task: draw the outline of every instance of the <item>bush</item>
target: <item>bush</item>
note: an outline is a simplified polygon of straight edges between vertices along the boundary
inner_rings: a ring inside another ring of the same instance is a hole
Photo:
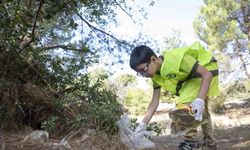
[[[48,131],[50,131],[55,134],[61,133],[62,134],[75,132],[73,133],[76,134],[86,129],[93,129],[103,131],[109,134],[117,133],[118,128],[115,124],[120,118],[122,113],[121,106],[117,101],[117,97],[114,91],[107,90],[104,86],[104,81],[107,77],[101,77],[94,83],[89,84],[89,78],[86,76],[82,76],[82,80],[84,77],[84,84],[76,85],[78,88],[72,92],[68,93],[61,103],[58,104],[56,112],[56,117],[52,117],[47,119],[43,124],[43,128]]]
[[[213,112],[218,113],[222,113],[223,111],[224,102],[226,101],[226,95],[222,92],[218,97],[214,97],[209,99],[209,104]]]
[[[240,99],[245,99],[249,98],[249,94],[250,80],[246,80],[244,81],[237,81],[229,83],[227,83],[228,86],[221,87],[220,95],[219,96],[214,98],[210,98],[210,105],[212,109],[213,112],[218,113],[223,113],[224,107],[224,102],[229,100]]]

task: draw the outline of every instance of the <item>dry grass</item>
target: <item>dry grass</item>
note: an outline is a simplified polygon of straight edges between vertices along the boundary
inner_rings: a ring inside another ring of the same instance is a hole
[[[127,148],[124,144],[123,145],[119,139],[119,136],[116,135],[112,136],[108,136],[107,134],[101,133],[97,133],[88,137],[85,133],[81,138],[72,140],[71,143],[73,149],[78,150],[114,150],[126,150]]]
[[[117,135],[111,136],[106,135],[108,134],[102,133],[96,133],[92,135],[87,134],[83,134],[83,135],[76,138],[71,139],[69,142],[71,148],[70,150],[127,150],[126,146],[121,143],[118,136]],[[69,148],[61,146],[62,147],[53,147],[53,143],[58,143],[61,141],[57,139],[50,139],[49,142],[43,143],[45,142],[39,142],[31,140],[24,141],[24,137],[30,133],[26,132],[19,132],[15,133],[13,132],[11,133],[1,133],[0,136],[0,145],[3,145],[0,148],[8,150],[68,150],[70,149]]]

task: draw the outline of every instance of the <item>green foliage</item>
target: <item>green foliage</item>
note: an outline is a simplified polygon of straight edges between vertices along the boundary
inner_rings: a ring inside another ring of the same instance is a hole
[[[41,127],[44,131],[45,130],[49,132],[53,130],[55,128],[57,119],[59,118],[55,116],[50,116],[47,120],[43,122]]]
[[[121,86],[125,87],[130,86],[136,83],[137,79],[136,81],[136,76],[135,76],[131,74],[123,74],[119,76],[118,75],[117,79],[114,80],[117,81],[120,85],[121,83]]]
[[[97,61],[98,57],[97,55],[103,56],[104,53],[111,52],[110,56],[114,54],[113,51],[120,51],[116,54],[121,54],[130,47],[127,41],[120,42],[119,39],[105,32],[108,23],[116,22],[115,12],[114,11],[121,6],[129,14],[131,9],[129,5],[127,5],[125,1],[86,1],[64,0],[33,1],[11,1],[5,0],[0,3],[1,18],[0,23],[1,28],[0,32],[1,36],[0,43],[1,55],[6,61],[8,65],[7,68],[12,68],[13,72],[20,72],[19,66],[27,60],[29,62],[33,62],[40,67],[39,73],[51,84],[51,86],[55,89],[60,91],[65,89],[67,86],[71,86],[74,78],[78,77],[81,71],[86,71],[86,68],[92,63]],[[77,33],[80,38],[75,38]],[[98,25],[96,26],[92,25],[92,23]],[[18,61],[15,59],[24,59]],[[113,61],[118,59],[113,59],[109,61]],[[5,72],[5,70],[1,70],[1,72]]]
[[[247,91],[250,92],[250,79],[247,79],[244,83],[244,85]]]
[[[226,93],[228,97],[231,97],[237,99],[243,99],[248,98],[249,93],[249,89],[247,89],[247,87],[249,80],[241,80],[243,81],[239,81],[231,82],[228,86],[226,90]]]
[[[230,70],[236,70],[237,72],[242,71],[246,74],[247,78],[250,78],[250,75],[247,70],[246,66],[249,53],[249,48],[248,44],[250,39],[250,26],[249,22],[250,12],[249,14],[250,6],[248,0],[238,0],[240,1],[232,0],[206,0],[204,6],[200,10],[200,14],[196,19],[193,24],[195,31],[199,38],[203,41],[208,45],[209,49],[217,51],[218,58],[225,57],[225,55],[229,59],[234,61],[223,61],[220,59],[222,65],[221,66],[220,70],[226,70],[226,73]],[[240,69],[239,65],[233,68],[228,69],[228,65],[229,67],[231,62],[239,61],[234,58],[239,59],[243,67]],[[224,74],[224,72],[221,73],[227,78],[228,74]],[[247,57],[245,60],[244,56]]]
[[[137,83],[137,79],[136,76],[135,76],[131,74],[123,74],[119,75],[115,77],[109,79],[108,82],[108,87],[112,90],[116,91],[120,101],[124,101],[123,100],[126,96],[128,91],[130,88],[134,88]]]
[[[250,92],[247,87],[249,83],[249,80],[245,80],[243,81],[237,81],[229,83],[220,88],[220,94],[218,97],[210,98],[209,101],[211,105],[212,111],[216,113],[223,113],[224,106],[224,102],[232,100],[242,99],[246,99],[249,98],[249,94]]]
[[[131,126],[131,127],[134,132],[136,128],[139,124],[137,121],[137,118],[130,118]]]
[[[218,97],[214,97],[209,99],[210,104],[209,104],[213,112],[218,113],[222,113],[222,109],[225,101],[226,101],[227,98],[224,92],[226,91],[223,91]]]
[[[26,124],[30,125],[33,124],[35,129],[39,129],[42,122],[42,128],[52,132],[56,130],[71,132],[71,130],[80,130],[81,127],[99,129],[111,133],[115,132],[115,123],[121,113],[120,106],[117,101],[115,91],[107,90],[106,86],[103,82],[108,76],[104,74],[94,77],[87,75],[87,68],[93,63],[97,62],[98,56],[102,56],[107,53],[113,57],[122,55],[136,40],[126,41],[120,40],[111,33],[108,32],[108,24],[116,23],[115,10],[120,8],[129,15],[132,8],[124,0],[118,1],[99,0],[97,1],[84,0],[78,1],[74,0],[16,1],[4,0],[0,2],[0,63],[0,101],[1,105],[0,110],[0,115],[1,127],[11,124],[19,126]],[[110,62],[117,61],[121,57],[110,59]]]
[[[140,89],[133,88],[128,90],[127,95],[125,95],[124,102],[123,104],[126,106],[131,113],[136,115],[143,114],[145,113],[151,99],[151,97],[150,93],[153,93],[151,92],[145,92],[144,90]]]
[[[177,30],[174,30],[173,28],[173,32],[171,36],[165,38],[164,41],[164,50],[169,50],[182,47],[186,45],[185,42],[183,42],[180,38],[181,32]]]
[[[121,105],[118,103],[117,98],[114,91],[106,90],[104,83],[106,77],[100,78],[100,76],[96,82],[89,84],[91,79],[87,76],[83,76],[78,82],[78,84],[75,84],[77,88],[67,94],[64,100],[56,109],[56,117],[52,116],[47,120],[43,122],[42,127],[47,130],[54,134],[64,132],[64,134],[73,132],[78,133],[82,130],[89,129],[93,129],[102,131],[111,134],[117,133],[118,129],[115,123],[119,120],[122,113],[121,109]]]
[[[163,128],[159,126],[156,122],[153,122],[149,123],[149,124],[146,130],[148,131],[152,131],[153,132],[157,134],[155,135],[161,135],[163,131]]]
[[[161,98],[160,98],[162,103],[163,102],[173,103],[177,102],[178,98],[178,97],[173,94],[169,93],[171,92],[166,91],[162,91],[161,94]]]
[[[207,43],[210,47],[210,49],[214,50],[216,49],[221,50],[225,48],[227,43],[232,40],[234,39],[241,34],[242,34],[239,29],[235,20],[231,20],[229,19],[231,14],[239,8],[239,4],[234,0],[222,0],[224,1],[216,0],[209,0],[204,4],[207,4],[200,9],[200,14],[194,22],[194,28],[196,32],[200,39]]]

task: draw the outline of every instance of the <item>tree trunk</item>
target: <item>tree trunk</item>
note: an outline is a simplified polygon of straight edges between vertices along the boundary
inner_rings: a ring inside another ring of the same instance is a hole
[[[246,63],[242,55],[243,54],[240,54],[241,45],[239,41],[237,40],[236,39],[237,48],[236,55],[239,57],[243,67],[243,70],[249,80],[250,78],[250,73],[248,72]]]
[[[250,74],[247,69],[247,66],[244,60],[242,55],[239,55],[240,60],[242,64],[244,73],[245,73],[248,79],[250,79]]]

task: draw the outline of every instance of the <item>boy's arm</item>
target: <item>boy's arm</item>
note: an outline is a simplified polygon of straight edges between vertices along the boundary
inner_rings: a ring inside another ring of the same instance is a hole
[[[201,83],[199,93],[197,97],[198,98],[200,98],[204,100],[206,99],[207,95],[210,85],[211,81],[213,77],[212,73],[207,70],[207,69],[200,65],[198,65],[196,69],[196,73],[200,74],[201,76]]]
[[[191,103],[192,110],[195,115],[195,120],[202,121],[203,117],[202,118],[205,105],[204,107],[205,102],[204,101],[206,98],[209,88],[211,81],[213,76],[211,72],[210,72],[205,68],[200,65],[199,64],[195,70],[196,72],[197,73],[201,75],[201,83],[199,92],[196,99]]]
[[[143,123],[147,124],[149,123],[151,119],[159,104],[160,92],[161,89],[159,88],[155,89],[154,88],[152,99],[148,107],[147,112],[146,112],[142,121]]]
[[[203,66],[199,65],[198,61],[191,56],[189,55],[185,55],[182,60],[181,62],[180,69],[183,72],[187,74],[187,76],[191,74],[199,74],[201,77],[201,81],[200,90],[197,96],[197,98],[202,98],[204,101],[207,95],[210,84],[211,81],[213,76],[211,72],[210,72],[205,68]]]

